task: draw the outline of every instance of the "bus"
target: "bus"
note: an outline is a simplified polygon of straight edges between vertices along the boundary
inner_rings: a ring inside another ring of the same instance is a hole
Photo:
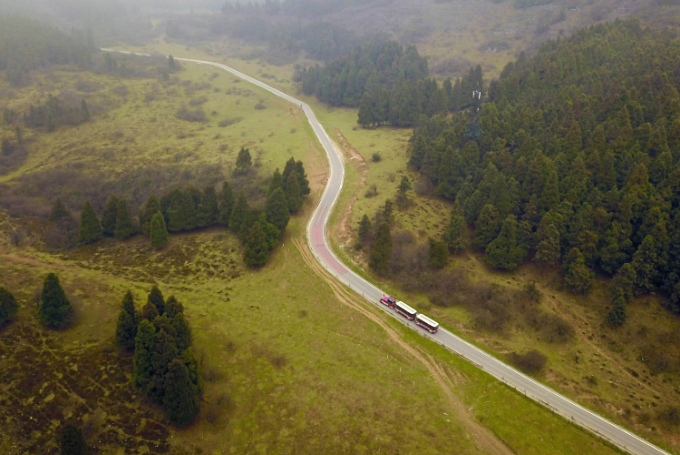
[[[415,319],[418,312],[403,302],[397,301],[395,305],[395,308],[397,312],[411,321]]]
[[[433,320],[422,314],[418,314],[416,318],[416,324],[434,334],[438,331],[439,323]]]

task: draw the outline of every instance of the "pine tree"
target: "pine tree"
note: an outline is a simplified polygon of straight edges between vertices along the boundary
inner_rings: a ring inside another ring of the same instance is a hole
[[[124,297],[120,314],[119,315],[116,331],[116,341],[118,346],[125,349],[129,350],[134,349],[139,323],[132,294],[129,290]]]
[[[358,234],[360,242],[365,242],[370,239],[372,229],[370,220],[365,213],[360,222]]]
[[[197,227],[206,227],[215,224],[218,220],[219,213],[218,198],[214,186],[209,185],[204,188],[200,204],[197,209]]]
[[[152,194],[148,199],[144,207],[140,210],[139,219],[140,231],[146,235],[150,235],[151,223],[152,218],[156,213],[161,211],[161,207],[159,199],[156,195]]]
[[[484,251],[488,246],[496,237],[500,231],[501,227],[501,224],[498,218],[499,216],[497,209],[492,205],[488,204],[483,207],[475,224],[475,238],[473,242],[474,247]]]
[[[283,189],[284,185],[283,179],[280,171],[278,168],[274,171],[272,179],[270,183],[267,195],[269,195],[274,191],[279,188]]]
[[[490,243],[486,249],[484,260],[493,267],[505,270],[511,270],[517,267],[523,260],[525,256],[525,252],[517,243],[516,234],[517,222],[514,215],[509,215],[504,222],[500,233],[497,238]]]
[[[178,314],[184,312],[184,307],[174,296],[170,296],[165,303],[165,314],[170,318],[174,318]]]
[[[304,165],[302,161],[298,160],[296,163],[295,170],[296,168],[298,179],[298,183],[300,190],[300,194],[302,198],[310,194],[311,190],[309,185],[309,181],[305,172]]]
[[[231,187],[227,181],[224,181],[222,189],[219,195],[219,199],[218,203],[219,207],[219,213],[218,220],[219,224],[228,227],[230,219],[234,205],[234,198],[233,191]]]
[[[276,189],[267,199],[265,209],[267,220],[277,228],[281,233],[283,235],[290,219],[290,214],[287,203],[286,196],[282,189]],[[294,172],[289,175],[295,175]]]
[[[163,247],[168,243],[169,239],[169,235],[166,227],[164,218],[160,211],[153,216],[150,225],[150,237],[151,247],[154,249],[159,249]]]
[[[286,200],[289,213],[293,214],[298,212],[302,206],[302,201],[298,179],[297,171],[292,171],[288,177],[285,187]]]
[[[451,219],[442,237],[448,248],[455,253],[463,252],[467,247],[469,240],[465,220],[458,208],[454,208],[451,213]]]
[[[296,170],[296,163],[294,159],[295,158],[290,158],[286,163],[282,175],[282,179],[284,187],[283,188],[285,194],[285,186],[291,173],[295,172]]]
[[[65,219],[71,218],[70,214],[63,204],[59,198],[55,202],[53,206],[49,217],[49,221],[55,223]]]
[[[142,308],[141,312],[139,315],[139,320],[146,320],[152,322],[159,316],[158,310],[154,304],[147,302]]]
[[[630,302],[634,296],[634,290],[636,275],[634,268],[630,263],[625,263],[619,270],[614,278],[611,282],[611,296],[613,301],[619,298],[623,298],[626,303]]]
[[[245,220],[247,214],[250,210],[247,200],[243,191],[241,191],[238,196],[232,210],[229,220],[229,228],[232,232],[237,233],[240,231],[243,224]]]
[[[245,174],[251,169],[252,165],[252,160],[251,155],[248,149],[242,147],[239,152],[236,162],[234,173],[237,174]]]
[[[168,371],[168,367],[173,360],[177,358],[179,354],[174,337],[162,328],[157,329],[154,340],[155,346],[151,357],[152,371],[152,378],[145,395],[157,403],[162,403],[166,392],[164,378]]]
[[[564,282],[567,289],[573,293],[583,294],[587,294],[593,285],[594,277],[594,273],[586,266],[584,256],[577,248],[572,248],[567,259],[566,272],[564,278]]]
[[[41,294],[41,302],[39,310],[39,317],[40,321],[44,326],[52,328],[61,328],[68,324],[70,315],[72,310],[72,306],[60,284],[58,277],[53,273],[49,273],[44,282]]]
[[[625,299],[621,295],[613,301],[613,305],[607,314],[606,319],[609,324],[613,327],[619,327],[623,325],[627,319],[627,304]]]
[[[164,382],[165,396],[163,400],[163,407],[170,422],[174,424],[182,426],[187,425],[196,419],[200,411],[200,406],[194,384],[192,384],[186,365],[180,359],[175,359],[170,363],[167,373],[164,378]]]
[[[154,285],[151,290],[148,296],[147,303],[151,303],[155,306],[157,310],[159,315],[163,315],[165,312],[165,301],[161,291],[158,286]]]
[[[429,261],[431,266],[436,269],[440,269],[444,268],[448,264],[449,254],[447,246],[445,242],[441,241],[434,240],[430,238],[429,241]]]
[[[539,242],[535,256],[536,261],[545,265],[550,266],[558,264],[561,257],[560,236],[558,231],[554,224],[549,224],[543,233],[543,239]]]
[[[120,240],[125,240],[132,236],[135,232],[135,228],[133,224],[133,220],[129,212],[127,202],[126,200],[122,199],[118,201],[116,213],[116,222],[114,232],[115,237]]]
[[[262,229],[259,223],[255,223],[251,228],[245,241],[245,248],[243,260],[249,266],[254,267],[264,265],[267,261],[269,256],[270,246],[265,233]],[[275,191],[280,192],[280,190]]]
[[[187,349],[182,352],[178,358],[180,360],[184,363],[188,371],[190,379],[194,387],[195,392],[200,396],[202,394],[204,387],[204,383],[202,377],[202,373],[200,365],[193,352],[192,349]]]
[[[179,312],[180,313],[175,314],[173,318],[171,323],[173,328],[175,332],[174,336],[177,347],[180,352],[185,350],[192,346],[193,338],[191,329],[183,313]]]
[[[392,252],[392,241],[390,227],[387,222],[384,222],[379,225],[369,256],[369,264],[370,268],[379,273],[382,274],[386,273],[389,262]]]
[[[81,429],[71,423],[63,428],[61,438],[61,444],[60,455],[89,455],[89,448],[83,436]]]
[[[119,202],[118,198],[114,195],[111,195],[108,200],[102,217],[101,224],[103,229],[104,235],[109,236],[113,236],[115,231],[117,216],[117,210]]]
[[[556,207],[560,203],[559,184],[557,174],[555,170],[552,170],[549,174],[542,192],[541,199],[541,205],[544,210],[548,211]]]
[[[139,324],[137,335],[135,339],[134,367],[133,382],[135,388],[146,395],[151,385],[154,374],[152,359],[155,348],[155,336],[156,330],[153,324],[146,319],[142,319]]]
[[[8,291],[4,287],[0,286],[0,328],[9,321],[14,318],[18,311],[19,306],[14,296]]]
[[[102,237],[103,233],[102,227],[96,214],[89,201],[87,201],[80,215],[80,224],[78,238],[78,243],[82,245],[88,244],[96,241]]]
[[[403,210],[407,206],[409,201],[407,193],[411,190],[412,187],[410,181],[407,176],[403,176],[401,181],[398,187],[398,192],[397,196],[396,201],[398,207]]]

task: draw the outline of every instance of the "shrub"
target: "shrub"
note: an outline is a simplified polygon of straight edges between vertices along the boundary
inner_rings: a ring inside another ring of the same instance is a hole
[[[191,122],[203,122],[207,121],[207,116],[201,107],[194,110],[188,109],[185,105],[176,111],[176,116],[180,119]]]
[[[220,121],[218,125],[223,128],[230,126],[239,122],[243,120],[243,117],[233,117],[235,118],[230,118]]]
[[[208,101],[207,97],[203,96],[200,97],[191,99],[189,103],[190,106],[193,107],[201,106],[202,105]]]
[[[381,161],[382,158],[380,153],[378,152],[372,154],[372,161],[376,163]]]
[[[266,106],[260,102],[254,106],[254,109],[258,110],[262,110],[266,109]]]
[[[519,369],[528,374],[537,374],[542,370],[547,362],[547,357],[543,354],[536,350],[532,350],[524,354],[518,354],[514,352],[508,355],[509,362],[517,366]]]
[[[364,196],[367,198],[371,198],[377,196],[378,194],[377,186],[374,184],[368,189],[366,191]]]

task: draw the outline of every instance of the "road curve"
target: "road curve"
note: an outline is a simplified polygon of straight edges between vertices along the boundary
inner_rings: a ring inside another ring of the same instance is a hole
[[[266,84],[226,65],[201,60],[174,58],[179,61],[216,67],[229,72],[302,108],[309,122],[326,153],[330,164],[330,177],[319,204],[309,222],[307,228],[307,237],[310,248],[318,261],[341,282],[373,304],[407,326],[465,359],[504,383],[570,421],[592,432],[625,451],[637,455],[670,455],[670,454],[623,428],[596,414],[509,366],[477,347],[472,345],[442,327],[434,336],[378,303],[383,292],[346,267],[336,256],[331,249],[326,236],[326,228],[329,217],[342,189],[344,178],[344,168],[340,155],[309,105]],[[129,54],[143,56],[151,56],[146,54],[123,52]]]

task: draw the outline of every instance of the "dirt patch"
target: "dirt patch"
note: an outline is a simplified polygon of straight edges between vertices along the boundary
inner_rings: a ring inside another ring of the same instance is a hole
[[[351,164],[359,173],[361,178],[360,183],[346,208],[343,213],[336,232],[336,237],[344,244],[351,241],[351,235],[352,231],[351,222],[351,216],[354,205],[358,199],[359,193],[362,187],[366,186],[368,171],[369,169],[368,164],[364,159],[346,139],[339,129],[334,129],[340,143],[340,149],[345,157],[347,163]]]
[[[378,315],[356,302],[356,298],[332,277],[315,259],[303,241],[295,238],[293,241],[300,252],[306,264],[328,283],[338,300],[380,326],[388,335],[403,351],[408,353],[426,368],[440,387],[446,396],[450,405],[459,421],[464,425],[469,433],[473,435],[477,446],[483,452],[496,455],[505,454],[510,455],[515,453],[501,441],[494,436],[492,432],[481,426],[467,410],[462,402],[454,395],[453,390],[464,378],[459,374],[453,374],[433,358],[404,341],[396,331],[387,324],[382,315]]]

